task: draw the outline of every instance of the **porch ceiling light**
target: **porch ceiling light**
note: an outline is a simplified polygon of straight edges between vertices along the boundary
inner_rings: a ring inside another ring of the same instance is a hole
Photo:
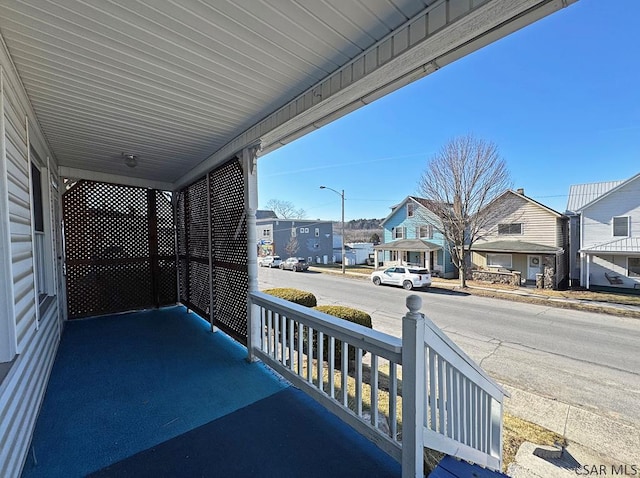
[[[124,162],[127,166],[132,168],[137,166],[137,161],[138,159],[136,155],[130,154],[122,153],[123,159],[124,157]]]

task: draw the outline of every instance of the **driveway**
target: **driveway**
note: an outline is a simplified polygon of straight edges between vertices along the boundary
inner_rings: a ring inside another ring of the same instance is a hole
[[[316,295],[319,304],[342,304],[363,310],[371,315],[375,329],[397,336],[401,335],[401,319],[406,311],[405,299],[411,292],[423,297],[423,312],[492,376],[502,383],[594,412],[599,415],[621,421],[638,428],[640,421],[640,320],[475,296],[433,287],[428,291],[405,291],[399,288],[385,286],[377,287],[367,280],[311,272],[303,273],[260,269],[259,289],[271,287],[293,287],[309,291]]]

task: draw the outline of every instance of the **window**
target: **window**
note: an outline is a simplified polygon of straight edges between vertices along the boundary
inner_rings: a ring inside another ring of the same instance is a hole
[[[487,263],[488,267],[512,268],[512,254],[487,254]]]
[[[640,277],[640,257],[629,257],[628,260],[628,277]]]
[[[305,228],[304,229],[304,233],[309,233],[309,228],[307,227]]]
[[[396,251],[390,251],[390,261],[397,261],[398,259],[398,252]]]
[[[613,237],[629,237],[629,216],[621,216],[619,217],[613,217]]]
[[[319,237],[320,233],[319,228],[315,228],[315,237]]]
[[[407,217],[414,217],[414,204],[410,202],[411,203],[407,203]]]
[[[432,239],[433,237],[433,226],[431,225],[425,225],[427,226],[422,226],[416,227],[416,237],[419,238],[423,238]]]
[[[393,239],[403,239],[404,237],[404,227],[396,227],[392,229],[392,235]]]
[[[498,224],[498,235],[517,235],[522,234],[522,223],[509,223],[505,224]]]
[[[36,276],[37,292],[40,301],[46,298],[47,294],[46,279],[47,281],[46,266],[45,247],[46,239],[45,235],[44,218],[43,196],[41,172],[33,162],[31,165],[31,179],[33,212],[33,224],[34,236],[33,240],[34,256],[34,267]]]
[[[295,227],[291,229],[291,237],[296,237],[296,229]]]
[[[270,235],[270,230],[268,229],[263,229],[263,236],[265,237],[269,237]]]

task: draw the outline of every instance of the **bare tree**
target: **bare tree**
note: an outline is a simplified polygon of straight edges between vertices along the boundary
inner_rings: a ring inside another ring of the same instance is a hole
[[[428,208],[439,219],[434,227],[443,234],[454,265],[458,268],[461,286],[465,287],[470,264],[470,250],[484,228],[495,220],[496,210],[485,207],[511,186],[510,176],[505,161],[500,157],[497,146],[493,143],[468,135],[451,139],[442,149],[431,158],[419,181],[419,193],[430,202]]]
[[[266,209],[274,211],[279,218],[284,219],[302,219],[306,217],[306,211],[301,208],[296,208],[292,202],[283,200],[275,199],[271,199],[265,205]]]
[[[289,241],[286,245],[285,247],[285,251],[288,255],[290,257],[295,257],[299,249],[299,244],[297,238],[292,236]]]

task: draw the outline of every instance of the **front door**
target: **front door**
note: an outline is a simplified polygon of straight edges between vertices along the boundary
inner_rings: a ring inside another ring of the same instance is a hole
[[[536,279],[536,274],[542,273],[542,265],[541,256],[533,255],[528,255],[528,266],[527,279],[535,281]]]

